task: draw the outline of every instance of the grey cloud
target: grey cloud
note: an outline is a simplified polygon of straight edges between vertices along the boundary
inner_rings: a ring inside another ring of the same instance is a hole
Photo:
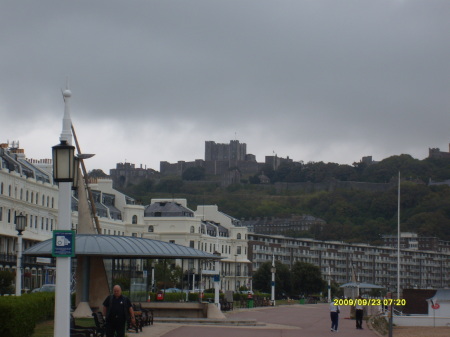
[[[187,142],[195,142],[202,149],[204,140],[229,141],[235,133],[260,160],[275,149],[298,160],[332,160],[350,163],[365,155],[385,156],[410,151],[414,155],[421,155],[429,147],[448,143],[450,71],[448,33],[450,29],[450,3],[446,1],[387,0],[383,1],[256,1],[116,1],[86,1],[68,2],[44,1],[6,2],[0,14],[0,41],[2,45],[0,69],[0,117],[6,122],[40,120],[42,115],[58,118],[62,115],[60,88],[69,74],[73,94],[72,109],[79,128],[91,123],[107,123],[133,129],[133,123],[147,124],[166,131],[172,145],[179,143],[179,147],[163,153],[166,159],[149,153],[149,161],[192,159],[203,151],[191,154],[178,150]],[[191,135],[182,132],[185,124],[193,125]],[[340,152],[333,149],[332,143],[344,149]],[[154,142],[164,142],[164,136],[160,135]],[[6,132],[0,124],[0,134]]]

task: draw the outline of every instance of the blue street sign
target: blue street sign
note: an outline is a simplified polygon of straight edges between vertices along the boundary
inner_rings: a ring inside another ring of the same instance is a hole
[[[213,280],[214,278],[214,282],[220,282],[220,275],[214,275]]]
[[[52,257],[75,257],[75,231],[67,230],[53,230],[52,249]]]

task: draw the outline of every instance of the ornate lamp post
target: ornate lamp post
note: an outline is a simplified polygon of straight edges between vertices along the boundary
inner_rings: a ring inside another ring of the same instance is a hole
[[[74,154],[75,148],[71,145],[72,141],[72,137],[69,99],[71,96],[71,92],[67,87],[63,94],[65,105],[62,132],[60,138],[60,143],[52,148],[53,158],[53,173],[54,181],[59,183],[58,218],[58,230],[63,231],[69,231],[72,229],[71,220],[71,191],[75,173],[78,169]],[[71,270],[71,256],[56,256],[56,275],[54,335],[60,337],[70,337],[70,288],[71,280],[70,276]]]
[[[18,232],[17,253],[16,279],[16,284],[15,295],[17,296],[21,296],[22,280],[22,233],[25,229],[27,220],[25,215],[24,217],[21,212],[19,216],[18,214],[15,219],[15,228]]]

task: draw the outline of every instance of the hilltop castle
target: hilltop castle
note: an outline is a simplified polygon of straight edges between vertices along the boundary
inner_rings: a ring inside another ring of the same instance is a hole
[[[236,140],[231,140],[229,144],[222,144],[211,141],[205,141],[205,160],[199,159],[190,162],[180,161],[176,163],[169,163],[166,161],[160,161],[160,171],[161,175],[174,175],[181,176],[184,171],[191,167],[203,167],[206,174],[219,176],[230,175],[230,172],[237,170],[241,176],[251,176],[260,172],[264,166],[269,165],[275,170],[283,163],[293,161],[289,157],[285,158],[278,157],[277,155],[265,157],[265,162],[261,163],[257,163],[255,155],[247,153],[247,145]],[[237,174],[231,174],[234,176]]]

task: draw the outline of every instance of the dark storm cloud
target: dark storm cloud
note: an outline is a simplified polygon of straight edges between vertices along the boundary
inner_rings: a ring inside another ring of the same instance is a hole
[[[73,94],[72,117],[85,138],[90,137],[93,123],[112,135],[108,141],[109,151],[107,168],[124,159],[147,162],[157,169],[159,161],[191,160],[203,157],[203,140],[227,142],[237,136],[259,160],[273,152],[299,160],[320,160],[350,163],[365,155],[373,155],[377,160],[393,154],[407,153],[423,158],[429,148],[448,143],[450,72],[449,57],[450,1],[319,1],[195,1],[88,1],[66,2],[50,1],[6,2],[0,14],[1,69],[0,90],[0,116],[6,124],[21,121],[27,126],[47,132],[41,121],[62,118],[62,101],[58,91],[69,74]],[[11,127],[0,126],[0,134],[14,139]]]

